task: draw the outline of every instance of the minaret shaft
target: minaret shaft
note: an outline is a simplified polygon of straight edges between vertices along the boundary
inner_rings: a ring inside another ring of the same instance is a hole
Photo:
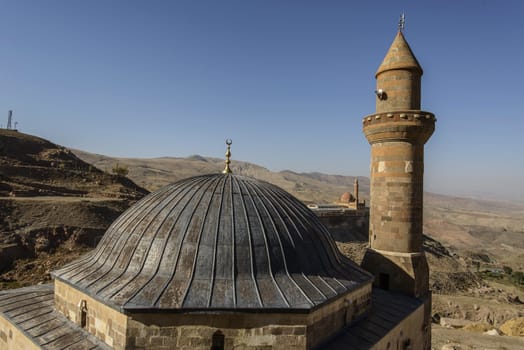
[[[422,213],[423,205],[422,200],[423,182],[423,145],[402,141],[374,143],[371,147],[371,182],[370,245],[373,249],[397,252],[420,252],[422,248]]]

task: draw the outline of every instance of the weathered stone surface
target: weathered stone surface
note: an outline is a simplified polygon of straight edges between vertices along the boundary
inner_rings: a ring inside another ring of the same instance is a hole
[[[505,323],[500,326],[500,330],[506,335],[515,336],[524,336],[524,317],[520,317],[513,319],[505,322]]]
[[[109,347],[76,325],[58,312],[53,309],[53,285],[41,285],[14,290],[0,291],[0,349],[40,349],[55,350],[68,348],[81,349],[104,349],[109,350]]]

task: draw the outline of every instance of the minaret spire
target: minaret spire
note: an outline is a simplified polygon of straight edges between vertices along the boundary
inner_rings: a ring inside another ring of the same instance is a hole
[[[232,143],[232,139],[228,139],[226,140],[227,150],[225,154],[226,158],[225,163],[225,167],[222,173],[227,174],[232,172],[229,165],[230,165],[231,161],[230,159],[231,155],[230,147]]]

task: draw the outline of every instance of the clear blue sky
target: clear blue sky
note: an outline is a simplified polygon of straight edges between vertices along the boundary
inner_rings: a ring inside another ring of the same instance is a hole
[[[426,146],[426,190],[459,195],[478,194],[517,199],[524,197],[524,0],[454,0],[424,1],[418,0],[332,1],[328,0],[190,1],[44,1],[4,0],[0,2],[0,121],[5,127],[8,109],[12,109],[21,131],[38,135],[66,146],[114,156],[144,157],[201,155],[223,157],[225,138],[233,138],[233,158],[257,163],[272,170],[317,171],[336,174],[369,176],[369,146],[361,131],[362,117],[375,111],[374,74],[396,34],[399,14],[406,12],[405,35],[425,72],[423,77],[422,108],[437,114],[437,130]]]

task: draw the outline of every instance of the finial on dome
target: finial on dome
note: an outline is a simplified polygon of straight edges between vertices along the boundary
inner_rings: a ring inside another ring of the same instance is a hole
[[[226,164],[224,170],[221,172],[225,174],[232,173],[232,172],[229,166],[231,162],[230,158],[231,156],[230,145],[231,147],[232,142],[231,138],[226,140],[227,150],[225,154],[226,158],[225,163]]]
[[[404,29],[405,25],[405,15],[403,12],[400,16],[399,22],[398,24],[399,30],[401,33]]]

